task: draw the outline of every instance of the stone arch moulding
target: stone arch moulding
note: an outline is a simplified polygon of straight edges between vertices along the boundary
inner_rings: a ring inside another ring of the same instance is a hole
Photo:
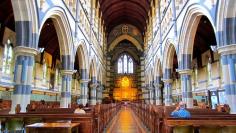
[[[103,80],[102,75],[102,71],[101,64],[99,64],[98,69],[97,76],[98,82],[99,80],[102,84]]]
[[[91,61],[90,66],[89,72],[90,71],[89,73],[91,73],[91,76],[94,77],[98,78],[97,75],[96,63],[95,56]]]
[[[202,16],[206,16],[209,20],[213,28],[215,34],[216,36],[216,29],[211,15],[208,10],[203,7],[199,5],[194,4],[189,7],[188,8],[183,20],[184,20],[181,26],[179,40],[178,45],[179,53],[178,51],[180,65],[180,69],[190,69],[191,67],[191,63],[193,50],[194,40],[196,33],[198,27],[197,26],[199,23]],[[190,61],[190,65],[189,63]]]
[[[160,59],[157,57],[156,57],[154,69],[154,78],[162,76],[162,70],[161,65],[162,67]]]
[[[172,42],[174,42],[170,39],[167,39],[164,49],[165,53],[164,51],[163,60],[163,65],[162,63],[163,67],[162,66],[163,70],[163,73],[165,73],[165,69],[169,69],[173,67],[173,60],[175,52],[178,56],[178,54],[174,45]]]
[[[39,33],[41,32],[43,26],[47,19],[51,18],[53,21],[57,34],[59,40],[60,51],[61,55],[68,55],[72,57],[73,53],[73,43],[72,32],[69,21],[68,20],[67,16],[63,9],[58,7],[54,7],[48,11],[47,12],[44,17],[42,21],[40,26]]]
[[[121,41],[126,39],[127,40],[128,40],[134,44],[138,50],[143,51],[142,45],[134,38],[132,36],[125,34],[126,35],[122,35],[118,37],[114,40],[112,42],[109,46],[108,52],[109,51],[110,51],[115,48],[115,46],[119,44],[120,41],[121,43]]]
[[[77,48],[76,47],[76,52],[74,55],[73,57],[76,58],[76,54],[77,52],[78,56],[78,59],[76,60],[79,60],[79,67],[80,69],[84,69],[89,70],[88,67],[89,62],[88,64],[89,59],[88,52],[86,45],[84,41],[80,41],[80,42]]]

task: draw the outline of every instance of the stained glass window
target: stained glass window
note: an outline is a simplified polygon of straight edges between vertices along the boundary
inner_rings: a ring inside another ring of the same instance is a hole
[[[133,73],[133,68],[134,70],[133,66],[134,67],[133,63],[133,59],[128,55],[124,54],[125,55],[120,56],[119,60],[118,58],[117,69],[119,71],[117,71],[119,74],[124,73]]]
[[[133,61],[130,57],[129,59],[128,66],[128,73],[133,73]]]
[[[123,62],[121,58],[118,60],[118,73],[123,73],[123,70],[122,72],[123,69],[122,70],[123,67]]]

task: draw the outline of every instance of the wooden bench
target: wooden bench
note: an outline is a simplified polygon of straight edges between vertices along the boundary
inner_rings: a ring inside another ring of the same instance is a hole
[[[202,132],[206,132],[211,133],[211,131],[215,132],[217,130],[219,131],[223,128],[221,127],[236,126],[236,115],[230,114],[223,112],[218,112],[217,110],[207,109],[187,109],[190,113],[191,114],[191,118],[187,119],[174,118],[170,116],[171,113],[174,109],[174,107],[164,107],[163,124],[162,132],[165,133],[169,133],[173,132],[173,129],[179,127],[188,127],[190,131],[191,130],[194,131],[198,130]]]
[[[112,117],[110,116],[113,116],[119,111],[121,104],[117,103],[119,104],[101,104],[103,105],[88,107],[91,108],[87,111],[90,113],[82,114],[77,114],[73,113],[75,109],[69,108],[52,108],[54,109],[43,108],[37,109],[33,111],[27,113],[9,114],[0,114],[0,119],[2,122],[2,124],[6,123],[9,121],[17,119],[26,125],[35,123],[40,122],[65,122],[80,123],[79,130],[80,133],[91,133],[102,132],[105,127],[111,119]]]
[[[144,123],[149,129],[152,133],[169,133],[173,132],[173,129],[180,127],[190,127],[191,130],[201,130],[201,132],[205,132],[210,133],[211,129],[216,129],[220,131],[230,131],[228,130],[235,131],[236,129],[236,115],[230,114],[223,112],[217,112],[216,110],[204,109],[188,109],[191,114],[191,118],[187,119],[174,118],[170,116],[171,112],[175,109],[175,106],[164,106],[146,105],[139,103],[132,103],[132,108],[137,115]],[[212,124],[207,124],[207,123],[211,123]]]

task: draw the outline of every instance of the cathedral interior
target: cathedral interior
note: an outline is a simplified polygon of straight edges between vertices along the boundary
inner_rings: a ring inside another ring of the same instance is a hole
[[[0,0],[0,132],[7,133],[17,132],[22,133],[52,133],[56,132],[69,133],[196,133],[236,133],[236,127],[236,0],[231,0]],[[172,113],[181,108],[191,113],[191,118],[173,117]]]

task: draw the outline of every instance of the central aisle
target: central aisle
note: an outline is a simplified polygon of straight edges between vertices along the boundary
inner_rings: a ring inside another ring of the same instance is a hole
[[[148,132],[145,128],[141,121],[139,119],[129,107],[125,106],[123,107],[122,107],[120,112],[118,114],[113,120],[110,124],[105,132],[108,133],[148,133]]]

